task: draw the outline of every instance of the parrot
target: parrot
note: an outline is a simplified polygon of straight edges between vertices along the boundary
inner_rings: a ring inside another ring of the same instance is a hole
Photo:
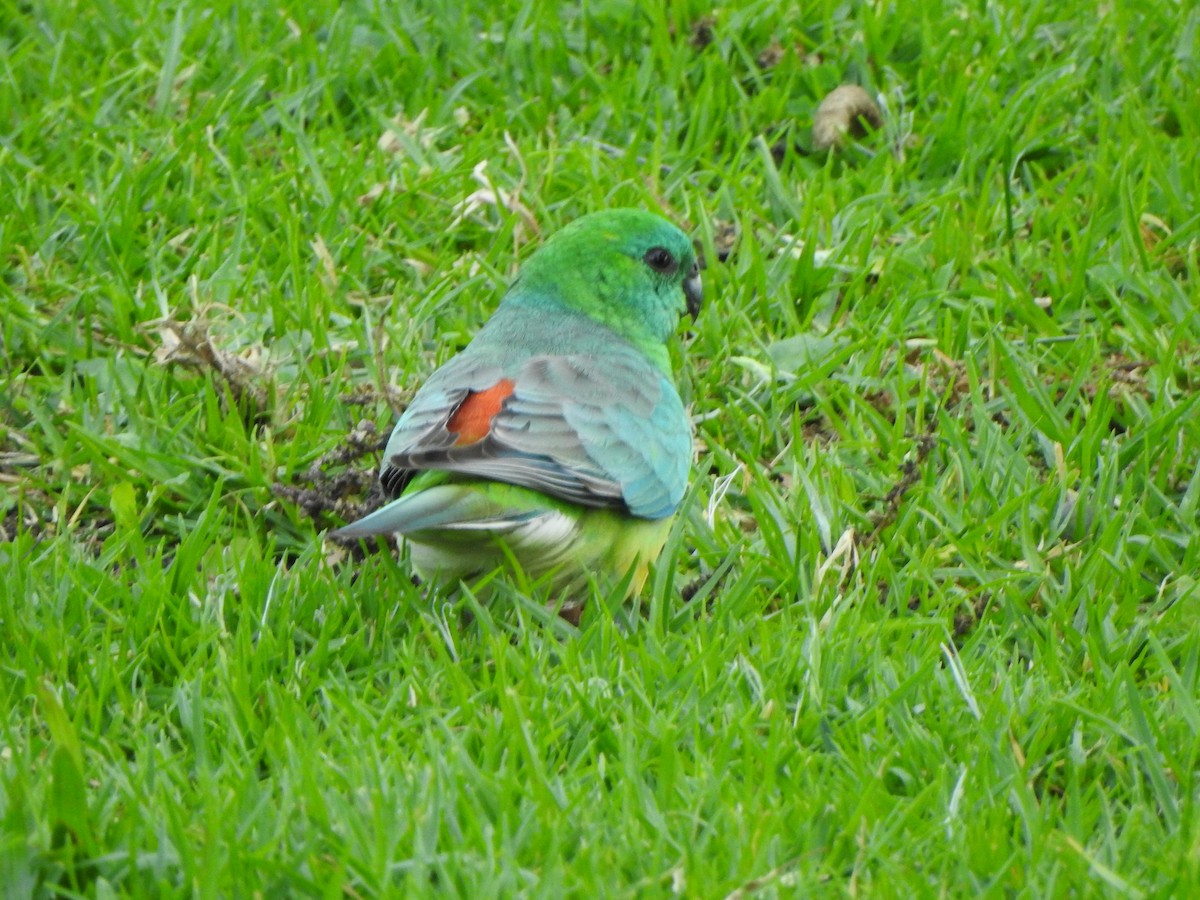
[[[692,456],[692,425],[673,378],[668,346],[684,312],[696,318],[703,297],[697,257],[689,237],[666,219],[641,209],[610,209],[579,217],[554,234],[522,264],[497,308],[464,349],[435,370],[419,388],[397,422],[384,449],[380,479],[389,503],[332,533],[343,540],[390,534],[408,545],[411,568],[422,582],[459,583],[512,565],[557,591],[579,592],[591,578],[610,586],[625,584],[625,598],[640,594],[651,565],[661,552],[688,485]]]

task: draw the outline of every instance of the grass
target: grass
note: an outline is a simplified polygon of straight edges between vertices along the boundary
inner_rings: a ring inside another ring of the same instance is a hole
[[[0,882],[8,896],[792,896],[1188,896],[1200,889],[1200,651],[1198,193],[1200,14],[1179,3],[869,4],[530,3],[0,3],[0,348]],[[295,501],[373,464],[336,455],[360,420],[386,432],[413,385],[470,339],[524,255],[567,220],[612,204],[657,208],[689,228],[705,250],[707,304],[677,359],[699,439],[692,491],[639,616],[596,597],[576,634],[511,587],[491,606],[414,587],[402,562],[381,553],[355,562],[320,542],[338,516]],[[859,82],[886,99],[886,131],[832,156],[805,154],[813,108],[839,82]]]

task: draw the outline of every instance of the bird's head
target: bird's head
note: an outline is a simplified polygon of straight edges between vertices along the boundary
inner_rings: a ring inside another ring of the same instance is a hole
[[[690,240],[680,229],[658,215],[637,209],[615,209],[593,213],[574,221],[552,236],[521,268],[518,283],[522,295],[539,296],[586,315],[609,326],[636,344],[665,343],[674,331],[680,315],[686,311],[694,318],[701,305],[701,285],[696,255]]]

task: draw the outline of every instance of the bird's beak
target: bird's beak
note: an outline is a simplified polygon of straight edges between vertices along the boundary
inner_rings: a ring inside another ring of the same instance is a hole
[[[682,285],[686,300],[687,312],[694,321],[700,310],[702,302],[702,284],[698,266],[694,264],[690,272],[683,281]]]

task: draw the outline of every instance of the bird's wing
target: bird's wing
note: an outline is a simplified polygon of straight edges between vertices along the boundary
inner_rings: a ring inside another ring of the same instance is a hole
[[[432,376],[398,424],[385,452],[384,485],[401,485],[410,471],[436,469],[519,485],[584,506],[622,508],[639,517],[658,520],[673,513],[685,491],[691,454],[690,422],[673,384],[630,346],[595,357],[581,354],[533,356],[507,375],[500,367],[457,357]]]

